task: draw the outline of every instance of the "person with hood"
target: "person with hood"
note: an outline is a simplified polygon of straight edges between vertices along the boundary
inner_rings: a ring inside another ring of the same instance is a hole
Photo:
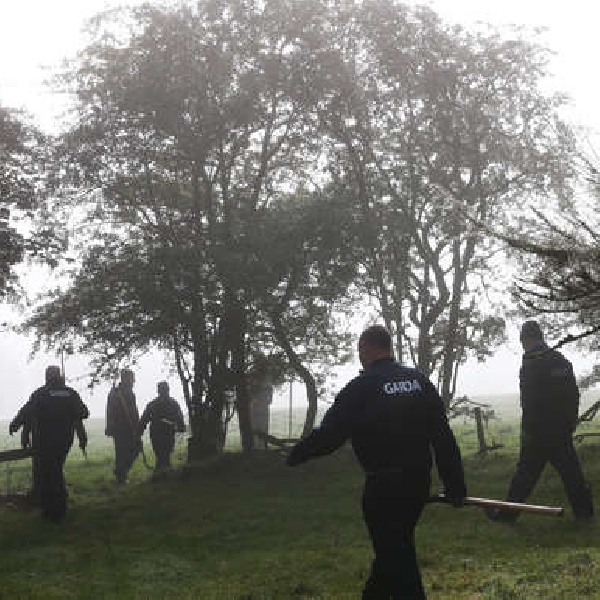
[[[114,472],[117,483],[122,484],[126,483],[128,474],[135,460],[142,449],[139,433],[139,414],[133,389],[136,377],[131,369],[123,369],[120,374],[120,383],[109,392],[106,410],[106,425],[105,434],[113,438],[115,451],[115,467]]]
[[[550,463],[560,475],[576,520],[583,521],[593,521],[593,501],[590,487],[585,480],[572,438],[577,425],[580,395],[571,363],[558,351],[547,346],[540,325],[532,319],[523,323],[520,333],[520,339],[524,352],[519,376],[520,382],[520,397],[522,413],[520,454],[516,470],[508,490],[507,501],[524,503],[533,490],[546,464]],[[485,512],[491,520],[513,522],[518,518],[518,512],[510,512],[499,509],[491,509]]]
[[[185,431],[185,425],[183,415],[178,402],[169,396],[169,387],[167,381],[162,381],[157,384],[158,397],[149,403],[146,407],[140,420],[139,429],[140,437],[150,423],[150,438],[156,458],[155,470],[159,471],[169,468],[171,464],[171,455],[174,449],[175,439],[175,433]]]

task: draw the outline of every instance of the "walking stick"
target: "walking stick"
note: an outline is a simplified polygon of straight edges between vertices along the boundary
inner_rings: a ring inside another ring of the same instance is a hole
[[[493,499],[474,497],[466,497],[463,502],[467,506],[474,506],[486,509],[498,509],[504,511],[521,512],[546,516],[564,516],[564,507],[559,507],[502,501]],[[450,504],[450,500],[443,494],[439,494],[429,498],[428,503],[439,503]]]

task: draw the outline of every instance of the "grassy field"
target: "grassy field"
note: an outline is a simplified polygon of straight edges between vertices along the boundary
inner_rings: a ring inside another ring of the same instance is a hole
[[[68,520],[60,526],[40,521],[37,512],[24,512],[6,507],[0,508],[0,598],[232,598],[248,600],[290,598],[358,598],[373,555],[360,515],[361,473],[347,447],[332,456],[291,470],[283,465],[282,458],[274,452],[260,452],[250,459],[230,451],[213,463],[188,467],[183,465],[185,440],[179,440],[176,452],[179,468],[156,482],[138,459],[128,486],[118,487],[112,482],[112,457],[100,422],[91,421],[89,458],[86,462],[74,447],[65,469],[71,493]],[[600,598],[600,525],[581,527],[572,521],[569,509],[564,519],[527,516],[513,526],[489,522],[478,508],[458,510],[434,504],[426,509],[417,532],[417,544],[426,588],[431,599],[488,598]],[[515,466],[517,433],[515,422],[495,422],[489,433],[508,447],[482,457],[475,456],[476,441],[472,424],[454,423],[464,455],[470,494],[502,498]],[[558,476],[548,468],[530,501],[563,505],[566,501]],[[600,491],[600,443],[592,438],[578,446],[587,476]],[[11,464],[12,489],[26,486],[29,475],[27,461]],[[6,492],[7,465],[0,465],[0,487]],[[598,432],[600,424],[592,424],[587,430]]]

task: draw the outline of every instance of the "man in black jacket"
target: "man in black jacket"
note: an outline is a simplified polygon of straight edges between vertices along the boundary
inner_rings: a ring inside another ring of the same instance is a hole
[[[288,457],[288,465],[294,466],[311,459],[331,453],[350,438],[356,457],[367,474],[363,494],[363,515],[373,546],[375,555],[370,575],[364,587],[363,598],[425,598],[414,545],[414,530],[429,495],[433,448],[437,467],[448,496],[455,507],[463,506],[466,489],[460,452],[448,423],[441,397],[427,377],[418,371],[401,365],[393,360],[390,334],[382,326],[371,326],[362,333],[359,340],[359,357],[364,370],[340,392],[322,420],[321,426],[294,447]]]
[[[509,487],[507,500],[514,502],[524,502],[532,492],[547,462],[557,470],[562,480],[576,520],[584,521],[593,520],[593,504],[591,491],[585,480],[573,443],[572,436],[577,424],[579,404],[579,392],[571,364],[562,354],[546,345],[540,326],[536,321],[526,321],[521,328],[520,338],[524,351],[520,376],[520,388],[522,415],[521,447],[517,470]],[[492,510],[486,512],[492,520],[514,521],[519,514]]]
[[[133,387],[135,380],[134,372],[129,369],[122,369],[119,384],[110,391],[107,401],[106,414],[106,425],[105,434],[113,438],[115,450],[115,476],[118,484],[126,483],[128,473],[141,450],[141,439],[139,435],[139,414]]]
[[[30,398],[10,424],[9,429],[11,435],[21,427],[30,428],[33,436],[42,516],[56,522],[63,520],[66,515],[67,492],[63,472],[65,461],[72,444],[76,425],[89,416],[89,412],[76,391],[64,384],[59,367],[50,365],[46,370],[46,384],[34,391]]]
[[[20,417],[14,421],[17,426],[15,430],[22,426],[21,439],[21,444],[22,448],[32,448],[34,452],[32,458],[32,486],[27,496],[28,501],[30,505],[40,505],[40,458],[39,453],[35,451],[38,445],[35,437],[34,423],[25,417]],[[80,419],[74,423],[74,430],[79,442],[79,446],[85,454],[88,441],[87,433],[83,421]],[[61,376],[61,380],[64,384],[64,377]],[[29,418],[34,418],[30,412]]]
[[[167,381],[162,381],[157,384],[158,397],[147,405],[140,420],[140,436],[142,435],[146,427],[150,422],[150,438],[156,458],[155,470],[160,471],[170,467],[170,458],[174,448],[176,431],[181,432],[186,431],[182,412],[177,401],[169,396],[169,387]]]

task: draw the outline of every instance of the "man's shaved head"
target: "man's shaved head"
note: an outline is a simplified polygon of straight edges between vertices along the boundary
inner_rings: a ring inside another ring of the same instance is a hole
[[[385,327],[378,325],[373,325],[364,330],[360,336],[358,345],[359,359],[364,369],[368,368],[371,364],[377,360],[385,358],[392,357],[392,343],[391,336]]]
[[[365,329],[360,336],[359,340],[359,344],[361,343],[380,350],[388,350],[391,354],[392,348],[392,342],[390,333],[388,332],[386,328],[380,325],[374,325]]]

